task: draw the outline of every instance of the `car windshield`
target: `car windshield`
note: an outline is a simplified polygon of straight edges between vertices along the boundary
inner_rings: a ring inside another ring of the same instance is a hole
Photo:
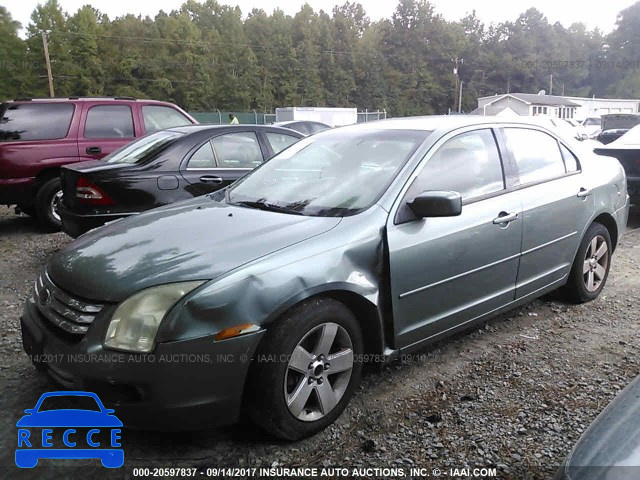
[[[44,398],[38,410],[40,412],[55,410],[63,410],[72,409],[96,411],[101,411],[95,399],[89,396],[77,395],[65,395],[63,396],[53,396]]]
[[[270,160],[230,188],[227,194],[227,202],[232,204],[316,216],[343,216],[352,215],[366,209],[378,200],[401,168],[430,133],[429,131],[400,130],[367,130],[339,129],[325,132],[301,141]]]
[[[105,157],[104,160],[109,163],[122,163],[131,164],[142,163],[153,158],[182,136],[183,134],[175,131],[165,130],[148,135],[121,148]]]

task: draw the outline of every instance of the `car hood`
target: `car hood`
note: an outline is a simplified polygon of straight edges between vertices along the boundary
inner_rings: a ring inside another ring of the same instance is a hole
[[[328,231],[340,223],[341,218],[300,216],[228,205],[205,196],[155,209],[136,216],[117,221],[87,233],[68,245],[49,260],[46,268],[51,278],[58,286],[72,294],[90,300],[109,302],[121,301],[136,291],[160,284],[193,280],[210,280],[256,259]]]
[[[619,476],[625,471],[624,467],[640,466],[640,377],[638,377],[613,400],[597,418],[582,436],[567,459],[563,468],[564,478],[574,480],[585,480],[611,478],[637,478],[637,469],[632,476]]]

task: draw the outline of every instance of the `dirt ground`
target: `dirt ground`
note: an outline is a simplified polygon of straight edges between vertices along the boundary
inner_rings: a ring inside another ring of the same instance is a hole
[[[550,478],[582,432],[616,393],[640,373],[640,312],[640,211],[632,210],[627,233],[615,253],[609,280],[602,295],[594,302],[578,306],[567,304],[553,294],[492,320],[478,328],[439,343],[417,355],[366,374],[360,390],[337,423],[315,437],[291,444],[274,441],[248,423],[215,430],[177,434],[123,431],[125,467],[114,472],[100,467],[98,461],[89,461],[85,467],[48,467],[46,462],[30,471],[16,469],[13,456],[17,443],[16,423],[25,408],[32,408],[41,394],[58,388],[35,370],[22,350],[19,323],[22,306],[46,258],[71,240],[63,234],[41,234],[28,217],[14,215],[12,209],[0,208],[0,478],[133,478],[133,467],[284,467],[315,466],[319,467],[438,468],[442,478],[458,478],[451,469],[482,467],[496,468],[499,478]]]

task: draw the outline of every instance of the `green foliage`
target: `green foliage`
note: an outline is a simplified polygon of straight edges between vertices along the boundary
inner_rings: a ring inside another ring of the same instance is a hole
[[[446,21],[427,0],[399,0],[391,19],[371,22],[361,4],[348,1],[329,12],[313,10],[307,3],[292,17],[277,9],[271,14],[256,8],[245,17],[238,7],[227,6],[215,0],[188,0],[176,10],[158,13],[154,18],[129,15],[111,19],[87,4],[71,15],[63,11],[57,0],[47,0],[34,9],[23,41],[18,34],[20,27],[5,8],[0,7],[0,65],[3,71],[0,93],[2,98],[49,95],[41,32],[46,31],[57,95],[123,95],[172,101],[191,110],[244,110],[271,111],[278,106],[354,106],[363,110],[386,109],[395,116],[446,113],[449,108],[456,108],[459,82],[463,83],[462,106],[467,112],[475,107],[478,96],[514,91],[533,93],[545,88],[548,93],[587,96],[640,97],[640,1],[619,14],[616,30],[605,36],[578,23],[566,27],[551,23],[536,7],[527,10],[514,20],[486,27],[474,12],[455,22]],[[454,70],[456,57],[459,61],[456,76]]]

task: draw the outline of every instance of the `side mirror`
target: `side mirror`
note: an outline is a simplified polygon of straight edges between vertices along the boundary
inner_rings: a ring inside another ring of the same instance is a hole
[[[459,193],[450,191],[425,191],[413,199],[413,201],[407,203],[412,212],[419,218],[436,217],[443,217],[460,216],[462,209],[462,198]]]

